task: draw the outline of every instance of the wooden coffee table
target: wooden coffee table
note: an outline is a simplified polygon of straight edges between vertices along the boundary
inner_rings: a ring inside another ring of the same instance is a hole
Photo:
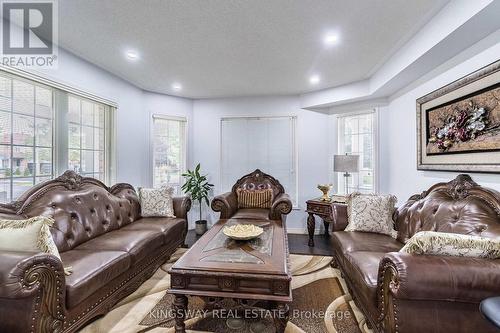
[[[197,296],[202,298],[208,308],[212,308],[224,298],[234,299],[241,306],[257,306],[272,309],[273,318],[278,332],[284,332],[288,319],[289,308],[288,304],[292,301],[291,286],[291,276],[289,268],[286,226],[279,220],[224,219],[219,221],[192,246],[169,270],[171,277],[171,288],[167,291],[176,296],[173,305],[176,332],[185,332],[185,320],[188,301],[187,296]],[[235,241],[228,238],[221,232],[224,226],[234,224],[254,224],[264,228],[264,232],[259,238],[249,241]]]

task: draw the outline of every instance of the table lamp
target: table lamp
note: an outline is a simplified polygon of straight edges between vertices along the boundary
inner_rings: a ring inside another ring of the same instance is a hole
[[[346,154],[344,155],[334,155],[334,172],[343,172],[345,179],[345,193],[348,194],[348,178],[350,177],[350,173],[359,171],[359,155],[350,155]]]

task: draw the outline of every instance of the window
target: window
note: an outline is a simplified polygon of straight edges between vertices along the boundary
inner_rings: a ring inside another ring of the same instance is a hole
[[[70,95],[68,99],[69,110],[68,115],[68,136],[69,140],[68,147],[68,159],[69,169],[89,177],[93,177],[105,182],[105,173],[106,151],[108,146],[105,128],[106,128],[105,115],[108,111],[107,106]]]
[[[186,169],[186,118],[166,117],[158,115],[153,115],[153,186],[157,187],[162,184],[168,184],[176,189],[177,193],[180,193],[180,187],[182,184],[182,174]]]
[[[0,202],[8,202],[16,199],[33,185],[53,178],[67,169],[72,169],[86,176],[94,177],[107,182],[110,176],[111,132],[112,107],[83,98],[39,82],[5,72],[0,70]]]
[[[376,112],[365,113],[339,117],[338,119],[339,149],[339,154],[351,154],[360,156],[360,172],[351,174],[348,181],[348,186],[349,192],[358,191],[364,193],[372,193],[376,191],[376,174],[375,128]],[[345,192],[345,179],[342,174],[338,174],[338,189]]]
[[[26,190],[35,184],[53,177],[53,157],[52,140],[53,122],[52,89],[21,80],[0,76],[0,202],[6,202],[16,198]]]
[[[297,161],[297,151],[295,135],[296,125],[296,117],[243,117],[239,118],[222,118],[221,123],[221,192],[230,191],[232,186],[240,177],[253,171],[258,168],[278,179],[292,199],[294,205],[297,205],[297,177],[296,173]]]

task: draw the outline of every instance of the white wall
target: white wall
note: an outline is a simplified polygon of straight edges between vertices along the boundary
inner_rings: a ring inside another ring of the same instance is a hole
[[[305,200],[319,196],[316,184],[328,182],[328,115],[300,109],[299,102],[299,97],[254,97],[198,100],[194,101],[194,124],[193,128],[194,154],[194,163],[201,163],[203,171],[209,174],[211,181],[216,185],[215,194],[220,193],[220,121],[221,117],[238,116],[270,116],[297,115],[297,122],[298,160],[299,158],[298,174],[299,208],[293,211],[288,218],[287,227],[293,232],[302,232],[306,230]],[[217,217],[212,215],[210,223]]]
[[[35,72],[55,81],[69,85],[113,101],[118,104],[117,119],[117,181],[130,183],[135,186],[150,186],[152,182],[149,151],[150,141],[150,113],[162,113],[176,115],[185,115],[190,119],[192,115],[192,102],[187,99],[152,93],[148,93],[102,69],[60,48],[58,60],[59,64],[58,69],[49,69]]]
[[[380,109],[380,168],[381,174],[380,178],[381,192],[396,194],[401,204],[411,195],[423,191],[436,182],[448,181],[457,176],[458,172],[447,172],[417,171],[416,166],[416,99],[431,92],[499,59],[500,51],[500,41],[493,45],[471,56],[467,51],[456,57],[463,58],[458,65],[456,59],[449,59],[453,66],[442,66],[443,70],[433,73],[432,78],[409,90],[392,98],[388,106]],[[483,174],[471,173],[472,178],[481,185],[500,190],[500,174]],[[498,36],[498,33],[492,35]]]

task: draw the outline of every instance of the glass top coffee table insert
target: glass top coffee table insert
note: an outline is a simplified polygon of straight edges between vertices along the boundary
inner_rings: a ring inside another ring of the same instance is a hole
[[[272,223],[267,221],[263,222],[258,221],[250,223],[263,228],[263,233],[258,237],[254,239],[246,241],[238,241],[227,237],[223,232],[224,228],[220,228],[217,233],[202,250],[202,257],[201,261],[224,262],[235,263],[264,264],[264,261],[257,256],[256,253],[271,256],[272,252],[273,235],[274,227]],[[239,224],[250,224],[245,220],[232,219],[225,223],[225,227]]]
[[[229,219],[225,220],[220,220],[206,233],[174,264],[173,268],[192,270],[241,271],[246,271],[249,273],[258,273],[287,274],[287,250],[285,229],[281,221],[277,221],[249,219]],[[223,227],[230,226],[237,224],[252,224],[263,228],[264,232],[258,237],[254,239],[245,241],[239,241],[231,239],[223,233]]]

